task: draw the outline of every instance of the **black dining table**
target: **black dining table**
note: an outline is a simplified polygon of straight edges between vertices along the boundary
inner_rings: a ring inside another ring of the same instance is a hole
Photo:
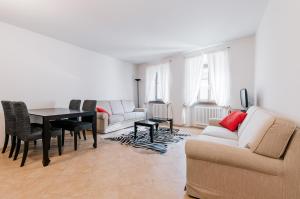
[[[49,155],[49,147],[51,138],[51,134],[49,130],[50,128],[50,123],[51,121],[63,119],[68,118],[72,118],[86,116],[92,116],[93,118],[93,122],[92,129],[94,142],[93,145],[94,148],[97,148],[97,138],[96,115],[96,111],[83,111],[73,110],[66,108],[46,108],[44,109],[31,109],[30,108],[29,113],[31,116],[38,117],[42,118],[43,124],[42,143],[43,141],[43,166],[48,166],[50,162]]]

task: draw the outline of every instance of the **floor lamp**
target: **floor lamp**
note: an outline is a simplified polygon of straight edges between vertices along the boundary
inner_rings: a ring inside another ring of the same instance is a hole
[[[139,101],[139,81],[141,81],[141,79],[137,79],[139,78],[135,79],[135,80],[137,83],[137,107],[140,108]]]

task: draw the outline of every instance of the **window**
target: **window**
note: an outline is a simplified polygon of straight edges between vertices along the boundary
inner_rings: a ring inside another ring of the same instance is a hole
[[[199,92],[198,95],[198,100],[199,102],[210,103],[215,103],[212,87],[210,79],[210,71],[208,65],[207,58],[208,57],[204,56],[204,62],[202,71],[202,75],[201,79]]]
[[[169,63],[165,63],[167,64],[161,64],[152,66],[148,66],[146,70],[146,79],[145,98],[146,102],[153,101],[159,101],[168,102],[169,94]]]
[[[155,90],[155,96],[154,101],[159,101],[163,100],[161,99],[161,95],[160,94],[162,93],[158,92],[160,85],[161,85],[159,80],[158,77],[158,72],[156,72],[155,75],[155,80],[154,82],[155,86],[154,84]]]

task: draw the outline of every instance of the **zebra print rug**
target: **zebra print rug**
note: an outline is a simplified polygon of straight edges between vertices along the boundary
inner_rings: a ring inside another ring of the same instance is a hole
[[[134,138],[134,131],[130,131],[129,134],[122,134],[121,136],[104,138],[113,141],[117,141],[121,143],[122,144],[128,145],[137,148],[141,148],[154,151],[159,153],[162,154],[167,152],[168,143],[169,144],[173,143],[177,143],[184,139],[184,137],[189,136],[190,136],[190,134],[181,132],[177,129],[173,129],[173,134],[171,133],[169,128],[159,128],[158,131],[154,131],[153,137],[154,141],[155,142],[151,143],[150,138],[150,134],[149,129],[139,130],[138,129],[136,141]]]

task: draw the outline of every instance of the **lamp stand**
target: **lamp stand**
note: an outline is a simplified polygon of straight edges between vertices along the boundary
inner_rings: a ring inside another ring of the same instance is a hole
[[[137,83],[137,108],[140,108],[139,99],[139,81],[141,81],[141,79],[137,79],[139,78],[135,79],[135,80]]]

